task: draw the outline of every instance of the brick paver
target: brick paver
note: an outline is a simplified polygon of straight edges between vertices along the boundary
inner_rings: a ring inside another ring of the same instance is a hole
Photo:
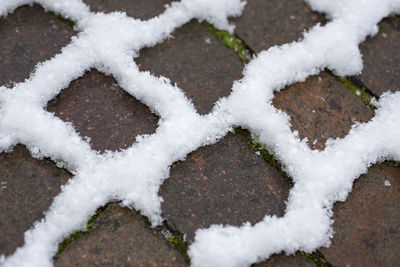
[[[188,266],[183,257],[172,246],[168,244],[164,236],[159,232],[151,228],[146,219],[135,212],[126,208],[122,208],[117,204],[110,204],[106,208],[95,220],[90,233],[85,233],[73,242],[68,245],[59,255],[55,257],[55,266],[160,266]]]
[[[302,255],[298,253],[294,254],[296,255],[292,255],[288,256],[284,254],[274,255],[269,259],[266,261],[256,264],[252,265],[252,267],[292,267],[296,266],[307,267],[315,267],[317,266],[313,261]]]
[[[37,5],[31,7],[27,6],[21,7],[6,17],[0,18],[0,33],[1,37],[0,46],[0,60],[1,64],[0,79],[0,86],[5,85],[12,87],[13,82],[21,82],[28,78],[37,63],[49,59],[61,51],[61,48],[68,44],[71,37],[75,34],[72,27],[67,23],[60,20],[54,15],[44,11],[43,8]]]
[[[48,103],[47,110],[51,112],[65,121],[72,123],[76,130],[83,136],[90,137],[91,148],[99,151],[123,149],[131,146],[138,134],[151,134],[155,132],[157,126],[158,118],[150,112],[146,106],[124,91],[120,88],[114,78],[105,75],[94,70],[87,73],[82,77],[72,82],[69,87],[65,89],[53,100]]]
[[[312,11],[303,0],[249,0],[242,15],[240,17],[233,19],[236,25],[235,34],[241,39],[256,53],[274,46],[292,42],[297,40],[302,37],[302,33],[318,23],[325,23],[324,16]]]
[[[140,56],[137,61],[141,70],[148,70],[157,76],[161,75],[170,79],[172,83],[176,83],[185,93],[188,98],[192,100],[199,113],[204,114],[210,112],[213,105],[219,98],[230,94],[233,81],[239,79],[241,75],[243,67],[235,52],[226,47],[214,36],[210,32],[207,27],[197,22],[193,21],[176,30],[173,34],[173,39],[167,40],[153,48],[145,49],[140,52]]]
[[[44,217],[43,212],[47,211],[54,197],[61,191],[60,186],[66,183],[70,179],[72,175],[63,169],[57,168],[55,164],[47,159],[41,160],[32,158],[29,152],[24,146],[19,145],[15,147],[13,152],[0,154],[0,235],[0,254],[12,254],[17,246],[23,245],[24,236],[24,232],[30,228],[34,222]]]
[[[386,164],[379,164],[369,168],[367,175],[362,175],[359,179],[355,181],[353,190],[344,203],[336,203],[333,210],[334,213],[333,218],[334,222],[333,226],[334,232],[331,247],[321,250],[328,262],[336,266],[395,266],[400,260],[400,209],[400,167],[396,166],[390,166]],[[391,185],[385,187],[385,181],[388,181]]]
[[[105,0],[83,0],[86,4],[90,5],[91,11],[98,12],[103,12],[108,13],[118,11],[126,12],[127,15],[131,17],[145,20],[156,16],[160,14],[165,10],[164,5],[173,1],[171,0],[134,0],[136,1],[128,0],[111,0],[113,1]]]
[[[285,208],[284,202],[287,197],[289,186],[284,176],[266,162],[261,155],[257,155],[254,150],[249,147],[249,140],[244,134],[229,134],[216,144],[211,146],[203,147],[188,155],[186,161],[176,163],[171,167],[170,178],[164,182],[160,190],[160,194],[163,198],[162,208],[163,214],[170,226],[179,231],[186,234],[189,242],[193,242],[194,232],[199,228],[206,228],[213,224],[221,224],[240,225],[247,221],[255,223],[263,219],[266,214],[282,216]]]
[[[379,24],[379,31],[376,36],[368,38],[365,42],[360,45],[363,56],[364,67],[361,75],[352,78],[353,80],[360,85],[366,88],[375,95],[379,96],[386,91],[392,91],[394,92],[400,90],[400,63],[400,16],[399,16],[386,19]]]
[[[343,137],[347,135],[352,125],[356,122],[366,122],[373,117],[373,112],[347,88],[331,75],[325,71],[316,76],[310,77],[304,82],[296,84],[275,94],[273,101],[274,106],[286,112],[291,118],[292,130],[298,130],[300,138],[307,137],[309,146],[315,149],[324,149],[327,138],[332,138]]]

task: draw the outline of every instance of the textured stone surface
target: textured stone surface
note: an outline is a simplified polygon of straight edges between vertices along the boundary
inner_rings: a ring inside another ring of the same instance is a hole
[[[305,82],[296,84],[287,89],[275,94],[273,101],[274,106],[286,112],[291,118],[292,130],[298,130],[300,138],[308,137],[309,142],[309,146],[314,149],[324,149],[327,138],[343,137],[348,134],[350,128],[356,121],[361,122],[366,122],[373,116],[373,112],[347,88],[328,73],[324,72],[317,76],[309,77]]]
[[[59,255],[55,257],[55,266],[187,266],[182,256],[166,242],[166,240],[158,231],[151,229],[146,220],[137,213],[125,208],[120,207],[118,204],[110,204],[96,219],[93,224],[91,233],[87,233],[82,235],[67,246]]]
[[[302,37],[303,31],[308,29],[318,23],[325,23],[325,18],[321,15],[312,11],[304,1],[300,0],[249,0],[242,15],[238,18],[233,19],[236,25],[235,33],[256,53],[275,45],[279,45],[295,41]]]
[[[173,34],[174,38],[163,42],[155,47],[142,50],[140,56],[137,60],[141,70],[149,70],[157,76],[161,75],[170,79],[173,84],[176,83],[185,93],[187,97],[193,101],[199,113],[204,114],[210,111],[215,101],[222,97],[230,94],[233,81],[240,78],[243,67],[237,56],[233,51],[226,47],[215,37],[210,33],[206,26],[193,21],[176,30]]]
[[[271,256],[271,258],[266,261],[257,264],[253,264],[252,267],[305,267],[316,267],[316,264],[312,261],[306,257],[298,253],[294,254],[296,255],[292,255],[288,256],[284,254],[275,255]]]
[[[72,123],[77,131],[83,136],[90,136],[92,148],[99,151],[123,149],[129,147],[135,141],[135,137],[140,134],[150,134],[154,132],[157,126],[158,118],[150,112],[146,106],[124,91],[120,88],[114,78],[110,76],[106,76],[96,71],[91,71],[80,78],[72,82],[68,88],[63,90],[56,98],[48,103],[47,110],[54,113],[63,120]]]
[[[395,266],[400,260],[400,189],[400,167],[396,167],[383,164],[372,166],[366,175],[362,175],[354,184],[353,189],[344,203],[341,202],[334,205],[333,226],[335,233],[333,237],[331,246],[327,249],[321,249],[327,261],[336,266]],[[392,186],[385,186],[385,180],[389,181]]]
[[[127,15],[134,18],[145,19],[149,19],[162,13],[164,9],[164,5],[172,1],[173,0],[84,0],[84,2],[90,5],[92,11],[99,12],[105,12],[107,13],[115,11],[119,11],[126,12]]]
[[[6,85],[11,87],[14,82],[21,82],[25,80],[34,69],[35,65],[39,62],[45,61],[61,51],[61,48],[68,44],[74,32],[71,26],[66,23],[61,21],[54,15],[44,11],[38,4],[31,7],[25,6],[17,9],[6,17],[0,18],[0,85]]]
[[[30,228],[35,221],[43,218],[43,212],[47,211],[53,199],[60,191],[60,186],[66,183],[71,176],[67,171],[57,168],[55,164],[48,160],[39,160],[32,158],[29,152],[25,147],[19,145],[15,147],[13,152],[0,154],[0,180],[1,184],[0,195],[0,254],[9,254],[13,253],[16,247],[23,244],[24,236],[24,232]]]
[[[194,233],[198,228],[206,228],[213,224],[223,224],[240,225],[244,222],[249,221],[255,223],[263,219],[266,214],[282,216],[285,208],[284,202],[287,197],[289,186],[284,176],[268,164],[264,159],[248,146],[248,138],[242,134],[229,134],[215,145],[203,147],[188,155],[186,161],[176,163],[171,167],[170,178],[164,182],[160,190],[160,194],[163,198],[162,209],[163,214],[170,226],[186,234],[189,242],[193,241]]]
[[[371,38],[367,38],[365,42],[361,44],[361,52],[363,55],[363,59],[364,67],[361,75],[352,78],[360,85],[370,90],[374,95],[379,96],[386,91],[396,91],[400,90],[400,26],[400,17],[398,16],[385,20],[379,24],[380,27],[377,35]]]

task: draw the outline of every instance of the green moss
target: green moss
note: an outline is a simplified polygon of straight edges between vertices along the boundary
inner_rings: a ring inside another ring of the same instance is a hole
[[[345,78],[341,77],[336,77],[341,83],[347,87],[347,88],[370,108],[373,110],[377,109],[376,108],[371,102],[372,96],[371,96],[364,90],[355,85],[351,82]]]
[[[387,160],[383,162],[385,163],[385,164],[392,167],[400,167],[400,162],[389,160]]]
[[[72,234],[68,237],[63,240],[58,246],[58,250],[57,254],[59,254],[73,241],[81,236],[86,231],[81,230]]]
[[[223,30],[219,30],[217,29],[211,24],[207,22],[203,22],[204,25],[208,27],[212,34],[222,41],[224,45],[234,50],[235,52],[238,56],[241,61],[246,64],[251,60],[252,56],[252,54],[248,48],[244,45],[242,41],[227,31]]]
[[[286,173],[282,166],[276,159],[272,152],[271,154],[266,146],[260,143],[257,139],[253,137],[249,131],[244,129],[240,127],[234,127],[234,131],[235,133],[239,133],[245,135],[249,140],[249,146],[253,149],[259,152],[268,163],[282,173],[285,177],[290,186],[294,186],[294,183],[290,176]]]
[[[75,26],[75,22],[69,19],[64,17],[58,13],[57,13],[50,11],[48,11],[52,14],[57,17],[57,19],[67,24],[71,27],[74,27]]]
[[[80,237],[81,235],[92,232],[92,227],[96,218],[104,211],[105,207],[106,206],[103,206],[96,210],[95,214],[91,217],[84,229],[78,231],[72,234],[63,240],[58,246],[58,250],[57,254],[59,254],[73,241]]]
[[[312,261],[319,267],[331,267],[332,265],[327,262],[324,258],[321,252],[317,251],[313,253],[301,252],[302,255],[308,258]]]
[[[190,263],[190,259],[187,253],[188,247],[187,243],[183,241],[180,237],[176,235],[172,235],[172,236],[168,238],[169,243],[180,253],[182,254],[184,258],[187,263]]]

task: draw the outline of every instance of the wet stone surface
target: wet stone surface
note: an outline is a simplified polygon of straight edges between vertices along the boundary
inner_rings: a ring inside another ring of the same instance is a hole
[[[185,93],[188,98],[192,100],[199,113],[204,114],[210,112],[213,105],[219,98],[230,94],[233,81],[241,78],[241,74],[243,67],[235,52],[224,46],[221,41],[212,35],[207,27],[195,21],[193,21],[176,30],[173,34],[174,38],[167,40],[153,48],[144,49],[140,52],[140,56],[136,61],[142,70],[148,70],[157,76],[161,75],[170,79],[173,85],[175,82]]]
[[[364,68],[363,66],[362,74],[352,78],[359,85],[366,88],[376,96],[380,96],[383,92],[388,91],[394,92],[400,90],[400,25],[400,16],[385,19],[382,23],[379,24],[379,31],[377,35],[369,38],[360,46],[363,57]]]
[[[36,64],[49,59],[61,51],[61,48],[65,46],[69,43],[71,37],[75,34],[72,27],[66,23],[61,21],[54,15],[45,11],[38,5],[33,5],[32,7],[26,6],[18,8],[11,14],[5,17],[0,18],[0,34],[1,38],[0,43],[0,86],[5,85],[12,88],[14,82],[21,82],[25,80],[34,69]]]
[[[167,242],[165,238],[157,231],[151,228],[145,219],[137,213],[127,208],[120,207],[118,204],[109,204],[103,212],[95,219],[91,233],[85,233],[68,245],[60,254],[55,257],[54,266],[188,266],[182,256],[173,248]]]
[[[306,3],[302,0],[249,0],[242,15],[237,18],[231,20],[236,24],[235,34],[249,46],[256,53],[274,46],[292,42],[297,40],[302,37],[302,33],[318,23],[324,23],[326,20],[323,15],[312,11]]]
[[[0,154],[0,236],[0,254],[8,255],[14,252],[17,246],[22,246],[24,239],[24,232],[30,228],[34,222],[44,217],[43,212],[47,211],[54,197],[61,191],[60,186],[64,184],[71,178],[71,174],[63,169],[57,168],[55,164],[48,160],[39,160],[32,158],[28,150],[23,145],[17,145],[13,152]]]
[[[383,164],[375,165],[369,169],[367,175],[362,175],[359,179],[355,181],[352,191],[347,198],[346,202],[339,202],[334,205],[333,225],[334,233],[331,246],[328,248],[320,249],[327,261],[336,266],[395,266],[400,260],[400,189],[400,166],[391,166],[384,163]]]
[[[199,228],[206,228],[213,224],[221,224],[240,225],[247,221],[255,223],[263,219],[266,214],[282,216],[284,212],[289,186],[283,175],[270,165],[248,145],[248,139],[244,134],[229,134],[217,143],[211,146],[203,147],[188,155],[186,161],[180,161],[171,166],[170,178],[165,181],[159,192],[163,198],[162,209],[163,215],[170,227],[187,234],[188,243],[193,241],[195,231]]]
[[[252,265],[252,267],[316,267],[317,265],[312,261],[305,256],[304,256],[299,253],[294,254],[296,255],[292,255],[288,256],[284,254],[274,255],[272,256],[266,261]]]
[[[83,136],[90,137],[91,148],[99,151],[123,149],[132,145],[137,135],[144,134],[151,134],[155,132],[157,126],[158,118],[150,112],[147,106],[146,106],[124,91],[120,88],[114,78],[105,75],[94,70],[87,73],[82,77],[72,82],[69,87],[65,89],[53,100],[48,103],[47,108],[48,112],[54,112],[56,116],[67,122],[72,123],[76,130]]]
[[[291,117],[292,131],[297,130],[301,138],[307,137],[309,146],[313,149],[324,149],[327,138],[341,138],[347,135],[352,125],[357,122],[366,122],[373,117],[373,112],[347,88],[327,72],[322,72],[320,75],[309,77],[305,82],[296,84],[275,94],[273,101],[273,105],[287,113]]]
[[[144,19],[149,19],[160,14],[165,10],[164,5],[173,1],[171,0],[116,0],[85,0],[83,1],[91,7],[91,11],[98,12],[103,12],[108,13],[116,11],[126,12],[127,15],[131,17],[146,20]]]

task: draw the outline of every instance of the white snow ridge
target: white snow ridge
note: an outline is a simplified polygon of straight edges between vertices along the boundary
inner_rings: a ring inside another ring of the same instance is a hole
[[[293,253],[297,250],[310,251],[329,244],[332,233],[331,226],[332,206],[335,201],[343,201],[351,190],[353,181],[367,170],[371,164],[385,159],[400,160],[400,93],[386,94],[379,100],[376,115],[369,123],[355,125],[345,138],[333,140],[324,151],[313,151],[291,131],[287,116],[272,106],[273,91],[303,80],[327,68],[339,75],[351,75],[362,71],[362,62],[358,46],[366,37],[377,32],[377,24],[383,17],[400,12],[400,0],[306,0],[314,10],[325,13],[332,20],[323,27],[317,25],[305,34],[302,41],[271,48],[262,52],[246,66],[243,79],[234,83],[231,95],[218,101],[210,114],[201,117],[179,88],[170,84],[167,79],[154,77],[147,72],[140,72],[132,59],[137,56],[140,49],[163,41],[175,29],[195,18],[209,21],[219,28],[233,31],[226,18],[240,15],[245,3],[240,0],[184,0],[170,4],[160,16],[144,21],[127,17],[125,13],[94,13],[80,0],[1,0],[0,15],[5,16],[19,6],[35,2],[74,21],[79,34],[58,55],[47,61],[39,64],[28,80],[15,85],[13,89],[0,88],[0,151],[7,151],[19,142],[26,145],[35,156],[44,156],[65,164],[75,176],[55,199],[44,218],[25,233],[25,244],[12,255],[1,259],[2,266],[52,266],[52,258],[60,241],[84,225],[97,208],[112,200],[122,200],[123,204],[138,210],[156,225],[162,223],[159,192],[160,186],[169,175],[168,170],[170,165],[201,146],[213,143],[230,131],[233,125],[248,129],[273,151],[295,183],[290,192],[285,215],[281,218],[267,216],[252,227],[249,223],[239,227],[217,225],[197,231],[195,241],[190,247],[189,254],[193,266],[246,266],[280,252]],[[133,146],[123,151],[100,155],[91,149],[89,145],[71,126],[44,110],[45,104],[91,67],[114,76],[122,88],[156,112],[161,117],[156,134],[138,137]]]

